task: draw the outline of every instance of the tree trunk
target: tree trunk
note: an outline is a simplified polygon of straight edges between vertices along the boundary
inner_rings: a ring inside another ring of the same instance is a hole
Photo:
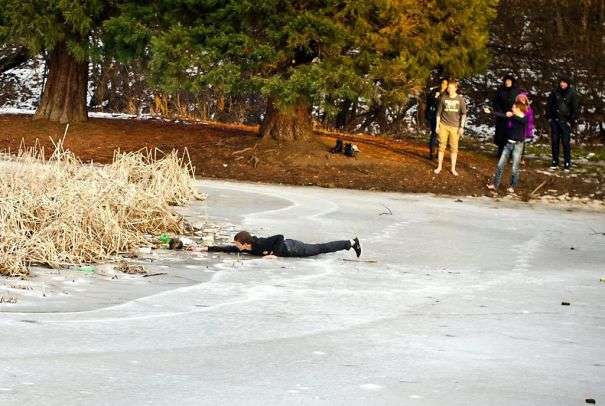
[[[352,103],[351,100],[345,99],[340,103],[339,110],[336,116],[335,121],[335,127],[341,130],[345,130],[350,120],[351,115],[350,111]]]
[[[279,109],[271,98],[267,102],[266,115],[260,129],[260,135],[265,140],[275,140],[281,142],[294,142],[307,141],[311,139],[313,135],[313,129],[311,113],[309,105],[302,101],[292,107],[285,109]]]
[[[78,62],[67,50],[65,43],[60,43],[50,52],[48,63],[48,77],[45,84],[41,102],[35,114],[33,119],[45,119],[62,123],[78,122],[87,121],[86,97],[88,74],[88,61]]]

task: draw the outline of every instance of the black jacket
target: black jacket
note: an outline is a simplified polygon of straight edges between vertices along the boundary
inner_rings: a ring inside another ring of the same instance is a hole
[[[492,103],[495,116],[495,128],[494,143],[497,145],[502,146],[506,144],[508,135],[508,119],[506,116],[506,112],[510,111],[519,93],[519,90],[515,83],[514,79],[510,77],[507,77],[513,81],[513,85],[511,87],[507,87],[503,84],[498,89]]]
[[[437,115],[437,110],[440,98],[444,93],[440,91],[441,87],[434,87],[429,90],[427,97],[427,104],[426,108],[425,117],[430,124],[436,119]]]
[[[578,118],[579,110],[579,99],[576,90],[570,85],[565,91],[558,87],[549,95],[547,103],[547,118],[550,120],[560,120],[568,122],[569,124],[573,126]]]
[[[513,86],[508,88],[503,85],[499,87],[493,100],[493,109],[496,114],[497,120],[502,117],[497,113],[504,114],[509,111],[510,111],[519,93],[519,89],[513,82]]]
[[[251,250],[240,251],[251,255],[260,256],[268,255],[272,254],[277,255],[282,252],[282,248],[284,240],[284,235],[275,235],[270,237],[265,238],[253,237],[251,245],[252,246]],[[208,246],[208,252],[227,252],[231,253],[240,252],[237,246],[230,245],[226,246]]]

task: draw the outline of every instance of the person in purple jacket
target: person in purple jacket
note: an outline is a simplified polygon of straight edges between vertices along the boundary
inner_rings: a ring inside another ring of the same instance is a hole
[[[494,142],[498,148],[498,157],[500,157],[504,148],[507,144],[507,139],[510,128],[509,126],[510,122],[506,114],[511,111],[512,106],[515,102],[516,98],[519,93],[519,89],[516,83],[516,79],[512,73],[504,75],[501,86],[497,90],[495,96],[492,102],[492,107],[495,114],[495,129]]]
[[[527,106],[517,101],[512,107],[511,111],[505,113],[506,117],[510,120],[511,125],[508,129],[507,134],[507,142],[503,149],[503,151],[498,163],[492,183],[487,184],[488,190],[497,191],[500,185],[505,166],[510,156],[512,156],[512,174],[510,187],[506,190],[510,193],[514,193],[515,189],[518,184],[519,178],[519,166],[524,146],[525,138],[526,134],[527,120],[526,114],[527,110]]]
[[[515,103],[520,103],[526,107],[525,116],[527,119],[527,123],[524,132],[524,143],[532,142],[534,137],[535,124],[534,117],[535,117],[533,109],[531,106],[531,101],[527,92],[522,90],[516,98]],[[522,152],[521,160],[521,164],[525,165],[524,155],[525,153],[525,145]],[[512,128],[512,123],[509,118],[508,128]]]
[[[525,141],[532,141],[534,137],[535,123],[535,117],[534,112],[531,106],[532,103],[527,92],[523,91],[516,97],[515,102],[520,103],[526,106],[525,116],[527,119],[527,123],[525,128],[524,135]],[[512,122],[509,121],[509,129],[512,125]]]

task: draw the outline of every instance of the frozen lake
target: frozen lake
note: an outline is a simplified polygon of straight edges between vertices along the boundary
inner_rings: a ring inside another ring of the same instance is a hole
[[[165,268],[168,277],[187,277],[187,283],[162,286],[145,295],[107,297],[107,284],[88,283],[78,300],[53,304],[49,313],[43,297],[24,310],[0,304],[0,405],[245,405],[582,405],[587,397],[605,403],[605,283],[598,280],[605,275],[605,235],[605,214],[578,210],[570,211],[503,202],[396,194],[204,181],[199,186],[209,195],[207,212],[215,221],[233,224],[262,235],[280,233],[310,242],[361,237],[364,262],[344,261],[355,257],[352,251],[305,259],[248,259],[224,255],[198,267],[186,254]]]

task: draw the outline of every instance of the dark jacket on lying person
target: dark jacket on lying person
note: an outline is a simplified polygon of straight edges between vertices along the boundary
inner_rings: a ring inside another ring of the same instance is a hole
[[[354,249],[358,257],[361,255],[361,247],[358,239],[350,240],[335,241],[319,244],[307,244],[300,241],[289,239],[284,239],[284,235],[276,235],[266,238],[262,238],[250,235],[247,231],[242,231],[235,236],[234,241],[239,245],[215,246],[208,246],[208,252],[223,252],[232,253],[241,252],[257,256],[273,255],[283,257],[306,257],[343,250]]]
[[[230,253],[243,252],[253,255],[258,256],[270,255],[271,254],[276,255],[281,249],[284,242],[284,235],[274,235],[274,236],[263,238],[252,236],[250,244],[252,249],[239,251],[241,250],[237,246],[233,245],[219,246],[208,246],[208,252],[226,252]]]

